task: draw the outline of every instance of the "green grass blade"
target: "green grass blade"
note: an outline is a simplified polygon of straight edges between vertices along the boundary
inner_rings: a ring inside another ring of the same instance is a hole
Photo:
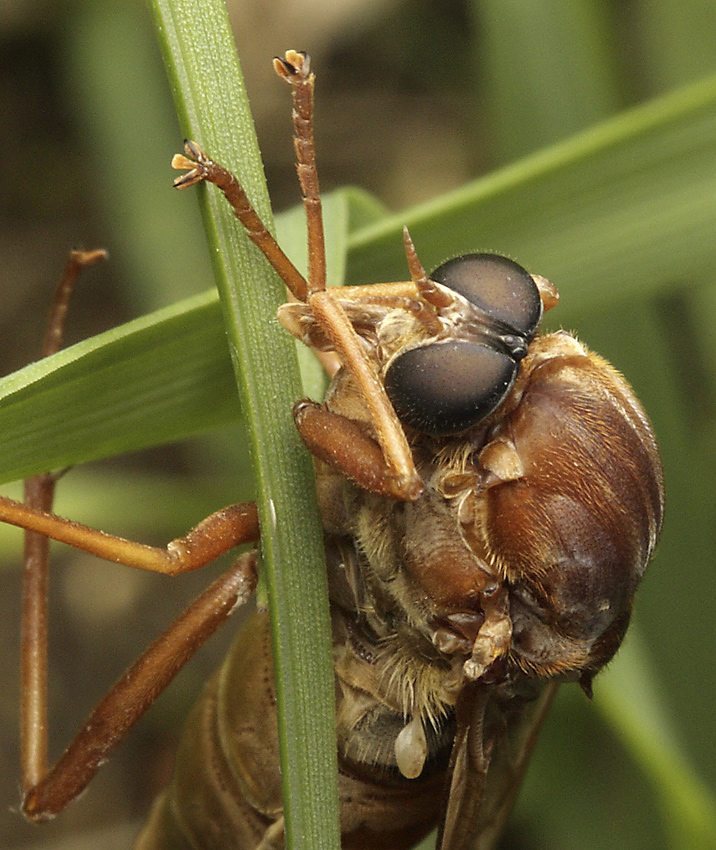
[[[0,454],[0,481],[10,481],[49,469],[58,469],[185,438],[237,420],[240,409],[217,293],[211,290],[87,340],[0,380],[0,430],[3,435],[3,450]],[[366,197],[354,190],[341,190],[324,198],[329,272],[333,284],[342,282],[349,222],[356,214],[362,223],[368,218]],[[278,217],[277,226],[281,244],[299,266],[305,265],[305,217],[301,206]],[[326,378],[305,346],[298,345],[305,394],[320,398]]]
[[[381,277],[398,279],[406,273],[400,235],[403,224],[407,224],[424,265],[432,269],[448,256],[480,249],[508,255],[556,282],[564,298],[557,320],[564,321],[571,305],[579,304],[580,310],[599,310],[601,304],[664,291],[686,279],[698,280],[716,265],[716,241],[712,237],[716,214],[716,79],[710,79],[632,110],[590,130],[427,203],[390,217],[354,235],[350,245],[347,282],[370,282],[379,268]]]
[[[215,292],[210,292],[187,300],[72,346],[51,358],[39,361],[0,381],[0,420],[3,436],[0,477],[7,482],[44,469],[56,469],[170,441],[183,431],[186,436],[238,418],[239,404]]]
[[[471,8],[478,36],[474,43],[475,78],[483,91],[494,160],[504,163],[542,148],[600,121],[619,108],[619,88],[615,83],[616,62],[614,40],[610,39],[609,22],[603,4],[590,0],[572,4],[551,0],[536,4],[527,0],[473,0]]]
[[[368,210],[373,223],[351,234],[347,273],[350,283],[405,277],[400,229],[407,222],[424,263],[430,268],[451,254],[478,249],[500,250],[556,280],[564,297],[555,319],[567,325],[576,304],[581,313],[640,294],[663,292],[685,280],[698,280],[716,267],[716,243],[711,236],[716,215],[716,85],[712,79],[613,120],[603,126],[486,177],[458,191],[375,224],[375,212],[362,196],[349,197],[349,217],[358,209]],[[139,430],[135,436],[117,418],[109,395],[120,390],[123,365],[118,359],[116,380],[108,366],[106,377],[107,418],[114,420],[123,442],[118,451],[151,444],[155,439],[179,439],[209,426],[212,415],[198,397],[191,401],[197,382],[176,380],[172,373],[185,367],[173,359],[158,359],[157,383],[166,380],[177,385],[173,406],[170,399],[161,414],[173,429],[151,438],[143,429],[154,426],[137,415],[130,426]],[[43,469],[102,455],[85,442],[86,456],[52,454],[52,446],[61,446],[62,419],[51,429],[43,419],[43,443],[32,438],[36,418],[52,415],[51,407],[38,400],[40,414],[34,414],[30,402],[20,417],[12,408],[12,399],[3,393],[17,384],[0,381],[0,424],[7,441],[0,468],[4,480],[26,472],[32,446]],[[99,420],[98,400],[90,394],[73,398],[72,410],[81,417],[90,406]],[[215,425],[225,421],[223,411],[217,407]],[[300,231],[287,226],[286,235],[297,237]],[[194,350],[187,348],[186,360],[195,359]],[[24,454],[14,458],[15,446],[22,447]],[[99,430],[98,442],[110,445]],[[198,414],[195,422],[189,419],[192,409]]]
[[[251,438],[262,531],[262,552],[274,643],[287,846],[338,847],[337,775],[333,713],[334,697],[326,580],[323,568],[322,534],[314,492],[312,462],[301,446],[291,418],[291,404],[300,392],[294,346],[275,322],[275,312],[284,295],[281,284],[239,226],[219,193],[201,186],[202,208],[232,360],[236,369],[245,421]],[[237,174],[260,215],[270,224],[270,210],[256,140],[224,4],[218,0],[198,4],[190,0],[155,0],[151,6],[183,130]]]

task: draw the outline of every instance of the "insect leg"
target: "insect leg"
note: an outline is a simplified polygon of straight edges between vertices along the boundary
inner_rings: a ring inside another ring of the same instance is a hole
[[[383,453],[379,444],[365,433],[355,421],[326,409],[324,405],[303,399],[294,406],[294,417],[298,431],[305,445],[313,455],[340,471],[342,475],[367,491],[400,499],[403,493],[396,487],[396,482],[386,465]]]
[[[166,575],[175,575],[201,568],[237,545],[258,540],[259,534],[258,518],[255,504],[251,502],[233,504],[213,513],[183,536],[172,541],[164,548],[149,546],[106,533],[34,508],[6,497],[0,496],[0,520],[44,535],[106,560]]]
[[[367,359],[361,342],[344,309],[328,292],[319,292],[311,296],[310,303],[313,314],[333,343],[347,369],[353,376],[367,405],[378,442],[381,448],[387,478],[392,483],[385,493],[399,499],[414,500],[423,492],[423,483],[417,472],[407,439],[372,363]]]
[[[172,159],[172,167],[178,170],[188,169],[187,173],[175,179],[174,187],[181,190],[203,181],[213,183],[222,191],[229,202],[234,213],[245,229],[249,238],[259,248],[294,296],[301,301],[305,301],[308,290],[307,282],[275,240],[254,209],[238,179],[225,168],[210,158],[195,142],[187,140],[185,144],[185,154],[176,154]]]
[[[86,786],[101,763],[171,680],[181,667],[239,604],[243,604],[253,591],[255,584],[255,556],[249,555],[241,557],[235,567],[215,582],[121,679],[96,710],[60,761],[46,777],[47,725],[46,696],[46,564],[26,597],[24,611],[30,611],[28,624],[23,626],[23,681],[28,688],[22,707],[23,748],[23,787],[28,791],[23,809],[28,817],[43,819],[58,812]],[[237,504],[214,513],[184,536],[173,541],[164,550],[113,537],[0,496],[0,518],[67,543],[95,555],[136,567],[169,574],[174,574],[203,566],[236,545],[257,540],[259,535],[257,512],[254,503]]]
[[[314,76],[310,71],[310,58],[296,51],[287,51],[284,58],[273,61],[276,72],[292,86],[294,107],[295,144],[308,228],[309,278],[307,282],[280,248],[251,205],[237,178],[209,157],[193,141],[186,142],[185,155],[174,155],[172,167],[189,170],[173,184],[180,189],[205,180],[218,186],[224,193],[252,241],[259,247],[296,298],[308,304],[315,319],[330,340],[345,366],[354,377],[367,404],[386,467],[385,478],[390,480],[390,487],[379,491],[397,498],[412,500],[418,497],[423,489],[406,437],[372,364],[366,356],[358,336],[346,312],[333,295],[326,291],[326,266],[322,216],[313,140],[313,94]]]
[[[256,555],[252,551],[239,557],[232,568],[217,579],[145,652],[116,683],[91,714],[52,770],[37,784],[26,791],[22,807],[26,816],[37,821],[50,818],[60,811],[86,787],[104,761],[185,664],[237,607],[244,604],[252,594],[256,583]]]
[[[323,224],[313,136],[313,97],[315,77],[310,70],[310,57],[305,53],[289,49],[283,58],[274,58],[274,70],[292,87],[294,134],[297,168],[307,218],[309,275],[307,301],[314,317],[333,344],[343,363],[355,378],[368,407],[384,459],[384,477],[390,486],[377,491],[398,498],[412,500],[418,497],[423,489],[406,437],[373,366],[365,354],[357,333],[343,307],[338,303],[336,293],[326,291],[326,263]]]
[[[39,781],[47,769],[47,613],[49,558],[49,542],[46,536],[26,529],[24,555],[21,654],[21,769],[25,789]],[[42,357],[51,356],[61,348],[68,305],[76,282],[82,270],[106,258],[106,251],[100,249],[92,251],[71,250],[53,299],[42,347]],[[52,509],[56,477],[48,473],[28,478],[25,482],[25,503],[31,508],[48,512]]]
[[[310,57],[305,53],[289,49],[283,58],[276,57],[273,62],[275,72],[292,86],[294,137],[294,145],[297,163],[297,172],[302,192],[307,224],[308,244],[308,275],[309,293],[326,290],[326,258],[322,210],[313,136],[313,120],[315,75],[310,72]]]

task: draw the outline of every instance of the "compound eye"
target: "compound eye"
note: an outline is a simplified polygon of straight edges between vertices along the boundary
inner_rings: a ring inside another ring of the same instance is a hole
[[[386,392],[401,422],[427,434],[442,435],[456,434],[473,426],[493,412],[509,391],[517,372],[517,362],[501,351],[478,342],[461,340],[449,340],[411,349],[396,357],[387,370],[384,382]]]
[[[503,323],[529,338],[534,334],[542,317],[542,303],[537,286],[529,273],[518,264],[507,258],[498,255],[481,253],[459,256],[441,265],[430,275],[430,279],[437,282],[458,293],[489,316]]]

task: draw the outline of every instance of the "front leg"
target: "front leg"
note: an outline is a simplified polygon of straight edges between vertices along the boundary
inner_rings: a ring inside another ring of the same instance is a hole
[[[212,159],[194,142],[186,142],[185,155],[176,155],[172,161],[173,168],[188,172],[175,180],[175,187],[182,189],[203,181],[215,184],[223,192],[250,238],[264,254],[297,300],[305,303],[343,364],[354,378],[370,414],[373,430],[384,457],[384,464],[393,481],[388,488],[388,494],[407,500],[417,499],[424,487],[416,470],[406,437],[374,366],[366,355],[363,345],[345,310],[326,288],[326,263],[321,208],[313,140],[313,91],[314,79],[307,54],[289,50],[283,59],[275,60],[274,66],[277,72],[292,88],[294,108],[294,137],[298,170],[306,212],[308,236],[308,281],[301,275],[270,234],[255,211],[236,177]],[[428,321],[428,310],[421,313]]]
[[[381,447],[357,422],[347,417],[329,410],[325,405],[303,399],[294,406],[293,415],[299,434],[310,452],[356,485],[369,492],[398,499],[410,499],[415,498],[411,490],[406,496],[404,488],[396,483],[396,477],[387,464]]]

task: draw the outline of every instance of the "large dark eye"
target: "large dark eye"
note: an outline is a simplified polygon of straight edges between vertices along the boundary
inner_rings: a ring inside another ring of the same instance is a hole
[[[517,362],[507,354],[488,345],[466,340],[449,340],[411,349],[395,358],[387,371],[384,381],[386,392],[401,422],[424,433],[443,435],[458,433],[476,424],[490,414],[505,397],[517,373]]]
[[[425,433],[443,435],[458,433],[475,425],[492,413],[505,398],[516,376],[520,359],[524,357],[542,316],[542,302],[535,282],[525,269],[505,257],[489,254],[473,254],[455,258],[443,264],[431,274],[430,278],[464,297],[472,308],[462,308],[465,320],[456,323],[452,337],[430,341],[399,354],[390,365],[384,379],[386,392],[401,422]]]
[[[461,295],[491,318],[505,324],[522,335],[531,338],[539,324],[542,314],[542,304],[536,284],[527,271],[515,262],[502,256],[490,254],[473,254],[457,257],[442,264],[430,275],[430,279],[442,284]]]

